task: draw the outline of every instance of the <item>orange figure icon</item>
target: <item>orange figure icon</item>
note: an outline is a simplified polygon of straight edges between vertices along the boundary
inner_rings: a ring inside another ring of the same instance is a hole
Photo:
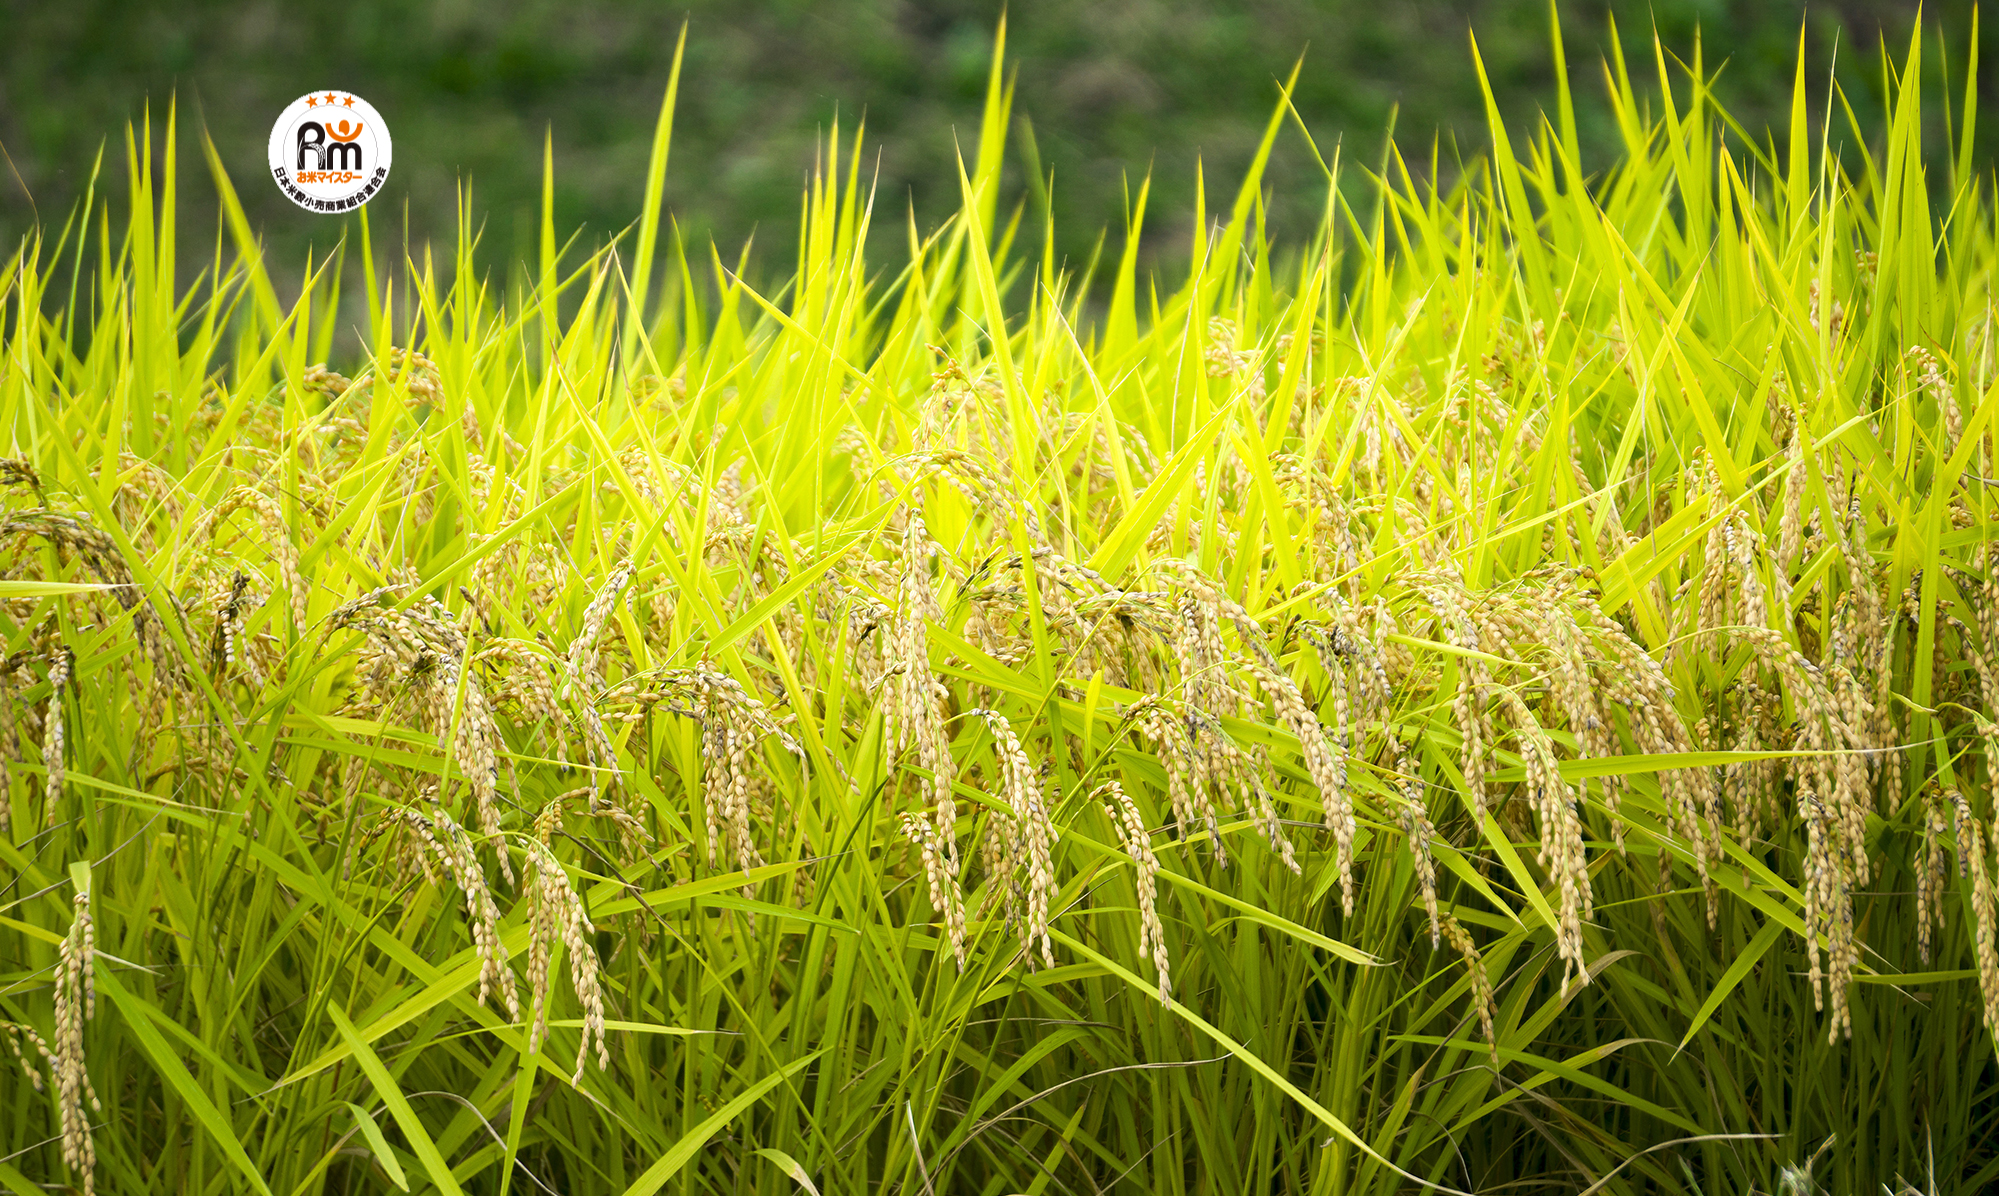
[[[343,119],[336,124],[329,122],[327,126],[327,134],[333,141],[346,143],[351,142],[358,138],[362,131],[363,125],[359,122],[354,122],[350,130],[349,122]]]

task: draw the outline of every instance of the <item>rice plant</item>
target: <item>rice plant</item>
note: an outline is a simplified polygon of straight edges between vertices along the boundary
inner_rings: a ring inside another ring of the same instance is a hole
[[[225,227],[192,288],[177,285],[178,121],[132,131],[122,235],[93,191],[66,226],[15,246],[3,276],[0,747],[0,1018],[18,1066],[0,1076],[0,1182],[19,1192],[1213,1192],[1981,1190],[1997,1176],[1992,1030],[1999,1029],[1999,710],[1992,194],[1971,156],[1976,91],[1938,105],[1934,48],[1884,64],[1887,128],[1809,104],[1803,64],[1783,140],[1744,133],[1713,102],[1705,62],[1655,49],[1655,91],[1605,63],[1622,156],[1585,172],[1564,73],[1547,119],[1508,131],[1453,184],[1393,149],[1367,168],[1324,146],[1325,217],[1304,244],[1265,238],[1261,168],[1293,122],[1285,89],[1248,176],[1196,220],[1184,277],[1139,272],[1147,187],[1099,260],[1058,262],[1051,231],[1000,200],[1011,107],[1001,40],[957,215],[932,233],[878,219],[862,137],[833,128],[803,203],[795,270],[764,288],[661,226],[676,67],[635,227],[590,252],[560,238],[546,185],[538,256],[503,287],[478,268],[469,208],[450,256],[382,253],[364,213],[327,261],[266,262],[212,146],[203,146]],[[906,238],[906,268],[872,272],[868,244]]]

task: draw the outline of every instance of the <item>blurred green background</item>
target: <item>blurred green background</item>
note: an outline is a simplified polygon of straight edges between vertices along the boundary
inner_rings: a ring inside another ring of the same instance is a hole
[[[879,178],[877,237],[884,261],[899,256],[908,205],[927,229],[956,206],[953,136],[974,137],[999,4],[980,0],[757,0],[664,4],[619,0],[352,0],[316,6],[235,0],[0,0],[0,174],[0,244],[11,246],[36,218],[55,230],[80,197],[100,143],[114,196],[124,187],[124,123],[178,95],[184,127],[206,124],[278,263],[302,263],[305,246],[337,238],[341,221],[294,210],[265,178],[264,147],[272,119],[297,94],[329,86],[358,92],[381,110],[397,141],[393,179],[370,213],[391,235],[406,214],[412,240],[451,240],[458,183],[471,181],[489,266],[531,252],[545,129],[553,131],[557,226],[595,242],[622,229],[638,212],[649,140],[681,21],[691,30],[666,203],[696,249],[712,236],[730,257],[754,231],[762,270],[781,271],[794,246],[798,197],[822,129],[864,114]],[[1061,249],[1074,260],[1087,256],[1099,230],[1121,226],[1125,179],[1155,173],[1146,249],[1158,261],[1188,243],[1197,156],[1213,188],[1232,188],[1269,115],[1279,78],[1305,53],[1296,105],[1325,150],[1343,139],[1349,159],[1376,160],[1394,109],[1398,141],[1423,155],[1439,135],[1444,166],[1485,146],[1484,118],[1465,33],[1474,29],[1508,117],[1523,122],[1555,95],[1545,0],[1013,0],[1008,55],[1018,68],[1011,194],[1030,197],[1021,166],[1027,121],[1052,191]],[[1642,80],[1654,80],[1649,41],[1655,19],[1669,49],[1690,56],[1698,29],[1711,68],[1726,59],[1719,90],[1751,130],[1782,120],[1801,22],[1819,94],[1832,67],[1864,122],[1877,105],[1883,32],[1899,57],[1917,6],[1900,0],[1857,0],[1813,6],[1767,0],[1658,0],[1653,4],[1564,3],[1561,15],[1590,163],[1602,167],[1613,147],[1599,69],[1614,14]],[[1299,230],[1318,214],[1324,194],[1317,168],[1296,133],[1288,134],[1269,178],[1277,231]],[[194,141],[183,145],[184,235],[207,244],[215,209]],[[1969,2],[1927,6],[1923,19],[1949,36],[1959,86],[1971,17]],[[1983,121],[1980,147],[1993,146],[1999,119]]]

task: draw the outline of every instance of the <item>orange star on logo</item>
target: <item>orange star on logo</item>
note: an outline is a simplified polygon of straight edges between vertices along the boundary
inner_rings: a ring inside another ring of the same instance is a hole
[[[318,98],[313,96],[308,96],[308,107],[316,107],[318,104]]]
[[[326,103],[330,105],[335,104],[337,96],[333,93],[328,93],[326,99]]]
[[[352,108],[354,101],[354,97],[350,96],[346,97],[343,102],[346,107]]]

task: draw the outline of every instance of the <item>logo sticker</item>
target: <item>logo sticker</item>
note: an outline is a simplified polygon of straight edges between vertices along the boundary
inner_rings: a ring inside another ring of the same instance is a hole
[[[273,127],[269,144],[269,166],[279,187],[290,199],[309,212],[336,213],[352,211],[371,199],[386,182],[392,161],[392,146],[388,128],[372,105],[348,92],[324,91],[303,95],[284,110]]]

